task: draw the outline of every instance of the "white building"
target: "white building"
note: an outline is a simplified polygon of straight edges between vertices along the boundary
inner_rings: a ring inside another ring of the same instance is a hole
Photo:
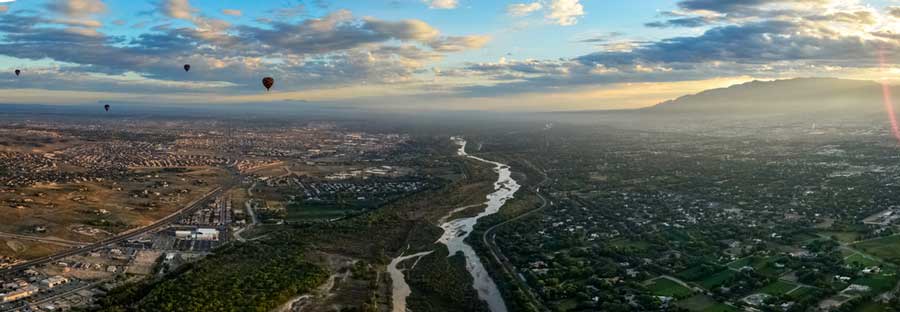
[[[67,283],[70,281],[66,278],[61,276],[54,276],[49,278],[48,278],[41,281],[41,285],[49,289],[55,288],[56,287]]]
[[[195,239],[200,240],[214,241],[218,241],[219,239],[219,231],[215,229],[203,228],[196,230],[195,235]]]
[[[192,238],[192,231],[186,230],[178,230],[174,232],[177,239],[188,239]]]
[[[219,232],[217,229],[207,228],[201,228],[192,231],[184,230],[179,230],[174,233],[177,239],[187,240],[191,239],[195,240],[212,241],[219,241]]]

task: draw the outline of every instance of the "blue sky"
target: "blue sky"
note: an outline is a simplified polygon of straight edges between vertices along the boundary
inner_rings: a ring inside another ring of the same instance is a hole
[[[23,76],[0,76],[0,103],[89,104],[104,101],[183,104],[288,101],[315,101],[397,109],[480,109],[515,110],[599,109],[647,106],[680,95],[751,80],[816,76],[893,80],[895,55],[900,47],[900,6],[900,2],[889,0],[646,0],[635,1],[575,0],[478,1],[472,0],[368,0],[364,1],[298,0],[251,1],[235,0],[18,0],[0,4],[0,68],[23,70]],[[277,78],[274,92],[262,92],[258,81],[265,75]],[[878,51],[887,55],[888,64],[877,63]],[[192,63],[190,74],[180,70],[182,63]]]

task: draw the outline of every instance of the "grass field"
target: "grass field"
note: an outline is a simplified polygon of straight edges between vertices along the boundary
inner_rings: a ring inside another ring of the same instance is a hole
[[[814,288],[807,287],[803,287],[795,290],[786,295],[792,299],[796,300],[800,300],[804,298],[815,295],[816,291]]]
[[[790,238],[792,242],[799,243],[804,242],[802,243],[809,242],[815,240],[824,239],[820,236],[805,232],[799,232],[797,233],[796,233],[792,236]]]
[[[712,289],[722,285],[724,283],[729,279],[737,273],[733,271],[726,269],[708,277],[700,281],[701,286],[707,289]]]
[[[881,312],[888,311],[887,309],[888,307],[882,304],[873,302],[867,302],[863,304],[862,304],[854,309],[853,312]]]
[[[708,296],[700,294],[677,302],[676,305],[680,307],[691,311],[706,312],[731,312],[738,311],[736,308],[720,303]]]
[[[822,231],[817,234],[830,238],[833,237],[837,239],[837,241],[845,243],[851,243],[856,241],[860,239],[860,234],[856,232],[844,231]]]
[[[711,267],[704,265],[698,265],[677,273],[676,272],[675,276],[683,280],[690,281],[692,282],[701,280],[711,275],[703,267]],[[719,269],[715,269],[715,272],[719,271]],[[717,268],[719,266],[711,266]]]
[[[647,285],[647,289],[651,291],[654,295],[678,298],[684,298],[690,296],[693,292],[689,289],[667,278],[657,278]]]
[[[863,242],[854,245],[854,247],[874,256],[896,263],[900,263],[900,236],[891,236],[882,238]]]
[[[777,281],[764,287],[759,290],[759,292],[775,296],[779,296],[784,294],[792,290],[798,286],[789,282],[781,281]]]
[[[753,261],[753,257],[748,257],[740,259],[739,259],[727,265],[730,267],[736,269],[740,269],[740,268],[745,266],[752,265]]]
[[[856,284],[868,286],[872,288],[873,292],[877,293],[892,290],[896,284],[897,280],[897,275],[891,275],[889,276],[881,274],[874,274],[872,275],[864,276],[857,278],[852,281],[853,284]]]
[[[703,278],[704,274],[699,266],[695,266],[686,270],[676,273],[675,276],[683,280],[694,281],[699,280]]]
[[[768,262],[768,258],[758,257],[746,257],[733,262],[727,266],[731,268],[739,269],[745,266],[749,266],[754,268],[755,270],[759,270],[767,267]]]
[[[873,266],[880,265],[880,262],[876,261],[877,260],[870,259],[858,253],[856,253],[851,255],[844,259],[844,263],[864,267],[868,267]]]

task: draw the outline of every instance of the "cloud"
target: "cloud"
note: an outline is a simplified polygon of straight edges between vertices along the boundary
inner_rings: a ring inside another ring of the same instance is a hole
[[[887,11],[889,15],[896,18],[900,18],[900,6],[891,6],[887,8]]]
[[[454,9],[458,7],[458,0],[423,0],[427,5],[428,3],[429,8],[436,9]]]
[[[550,0],[549,11],[546,15],[546,18],[561,26],[569,26],[574,25],[578,22],[578,18],[585,14],[582,6],[578,0]]]
[[[15,84],[0,77],[0,88],[26,87],[85,92],[114,89],[149,97],[158,94],[201,94],[239,97],[259,93],[259,79],[263,74],[277,77],[281,91],[300,92],[365,85],[387,90],[402,90],[420,94],[454,97],[499,97],[541,93],[554,94],[576,89],[602,88],[630,83],[653,83],[715,79],[721,77],[773,78],[831,73],[862,72],[878,68],[878,50],[888,59],[900,59],[900,33],[895,26],[900,15],[892,17],[892,7],[879,11],[856,0],[685,0],[676,2],[677,10],[661,13],[656,21],[647,21],[650,27],[697,27],[678,36],[649,41],[619,33],[594,33],[573,41],[591,44],[591,53],[544,59],[514,59],[512,54],[495,62],[459,63],[450,54],[487,47],[493,37],[478,34],[446,33],[434,25],[420,19],[386,19],[357,16],[345,9],[323,14],[308,1],[303,1],[314,10],[308,13],[302,5],[267,12],[265,23],[247,23],[213,18],[182,0],[159,0],[158,10],[127,34],[106,34],[95,16],[105,9],[72,9],[71,1],[55,1],[37,11],[19,10],[0,15],[0,55],[33,61],[30,70],[41,82]],[[555,25],[575,25],[586,13],[578,0],[521,0],[505,8],[510,16],[532,15]],[[180,69],[184,62],[196,67],[188,76]],[[122,20],[109,19],[119,26]]]
[[[614,38],[623,36],[625,34],[621,32],[605,32],[607,33],[596,34],[592,35],[587,38],[578,40],[578,42],[587,43],[606,43],[610,41]]]
[[[507,14],[518,17],[530,15],[530,14],[540,10],[544,7],[540,2],[534,2],[532,3],[519,3],[511,4],[507,6]]]
[[[95,14],[104,13],[106,10],[106,6],[101,0],[53,0],[46,5],[47,9],[53,12],[70,17],[84,17]]]
[[[320,18],[307,19],[299,22],[276,22],[262,26],[242,25],[234,26],[226,22],[194,14],[188,20],[193,27],[175,27],[169,24],[158,25],[134,37],[108,36],[88,26],[96,26],[83,21],[46,18],[24,12],[0,16],[0,33],[5,38],[0,44],[0,55],[31,60],[49,59],[66,65],[62,67],[45,69],[45,76],[58,75],[59,79],[46,79],[43,88],[59,90],[109,89],[109,85],[125,84],[136,77],[149,83],[135,85],[135,90],[179,92],[214,92],[228,94],[258,91],[260,74],[276,76],[285,90],[293,90],[370,83],[411,84],[434,63],[443,59],[447,54],[482,47],[490,40],[486,35],[448,36],[421,20],[383,20],[370,17],[357,18],[348,10],[338,10]],[[186,77],[180,67],[184,63],[191,63],[197,70]],[[72,83],[70,77],[92,77],[81,83]],[[79,28],[61,28],[54,25],[71,25]],[[0,79],[0,87],[11,87]],[[57,49],[64,44],[67,49]]]
[[[242,16],[242,11],[233,9],[224,9],[220,12],[222,12],[222,14],[233,16]]]
[[[372,30],[377,33],[381,33],[400,40],[432,41],[440,35],[439,31],[423,21],[419,20],[385,21],[373,18],[366,18],[364,27]]]
[[[710,24],[712,20],[706,17],[702,16],[697,16],[693,17],[690,17],[671,19],[661,22],[650,22],[645,24],[645,26],[653,28],[680,27],[685,27],[689,28],[705,26]]]
[[[189,0],[165,0],[161,3],[163,12],[165,15],[171,18],[187,20],[192,18],[193,12],[197,11],[190,5]]]
[[[98,20],[92,18],[92,16],[98,14],[106,12],[106,6],[101,0],[53,0],[45,5],[46,9],[54,14],[58,18],[41,19],[42,23],[64,26],[61,32],[85,37],[96,37],[100,36],[96,28],[102,27],[102,23]]]
[[[435,51],[444,52],[457,52],[482,48],[492,39],[488,36],[473,35],[475,36],[452,36],[443,38],[429,42],[429,44]]]
[[[882,14],[859,2],[814,0],[780,1],[771,0],[719,1],[687,0],[677,4],[688,11],[663,12],[663,16],[672,18],[658,23],[665,27],[703,26],[708,28],[697,35],[673,37],[654,41],[644,41],[622,38],[614,42],[611,35],[593,36],[580,42],[599,43],[599,51],[569,59],[529,60],[503,60],[491,63],[475,63],[459,69],[443,68],[439,75],[482,82],[460,87],[459,91],[468,96],[502,96],[519,93],[552,92],[562,89],[623,83],[680,81],[742,76],[758,78],[784,78],[802,76],[830,75],[870,73],[879,71],[879,52],[887,59],[900,58],[900,33],[894,31],[896,20],[887,18],[891,10]]]

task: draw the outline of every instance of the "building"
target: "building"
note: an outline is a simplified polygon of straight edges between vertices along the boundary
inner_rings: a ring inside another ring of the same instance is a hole
[[[214,241],[218,241],[219,239],[219,231],[215,229],[203,228],[196,230],[195,235],[195,239],[200,240]]]
[[[178,239],[191,239],[193,234],[192,231],[186,230],[179,230],[175,231],[175,237]]]
[[[219,230],[210,228],[201,228],[192,231],[184,230],[179,230],[175,231],[175,237],[178,239],[187,240],[191,239],[195,240],[210,241],[219,241]]]
[[[64,284],[68,283],[70,281],[66,278],[61,276],[54,276],[49,278],[48,278],[41,281],[41,285],[49,289],[51,289]]]
[[[32,296],[38,292],[38,288],[34,286],[27,286],[11,292],[3,294],[0,294],[0,299],[2,299],[2,302],[5,303],[11,302],[23,299]]]

